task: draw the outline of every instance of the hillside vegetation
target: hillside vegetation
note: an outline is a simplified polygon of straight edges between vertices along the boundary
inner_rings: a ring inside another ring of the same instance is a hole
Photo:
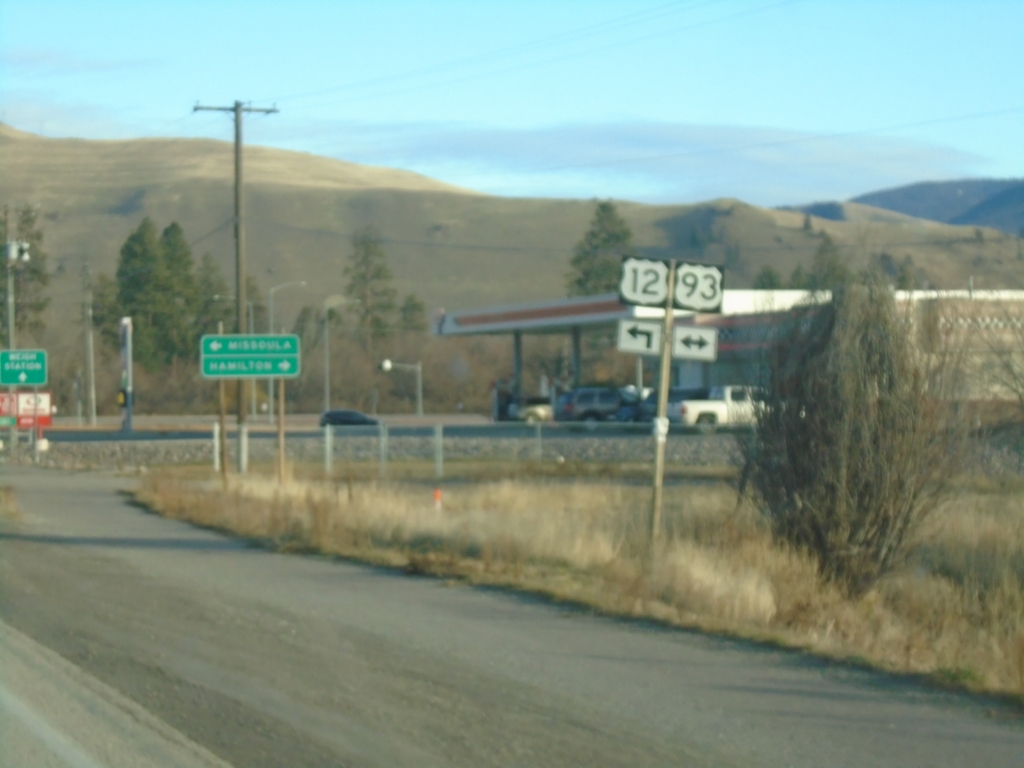
[[[277,296],[278,317],[289,326],[301,305],[314,305],[343,288],[342,266],[351,249],[350,236],[364,226],[373,225],[380,231],[399,295],[415,291],[430,309],[441,306],[451,309],[564,296],[570,253],[593,215],[594,203],[588,200],[504,198],[465,190],[406,171],[363,166],[291,151],[246,147],[246,226],[250,271],[264,295],[270,286],[289,280],[308,280],[310,291],[286,290]],[[9,205],[37,204],[53,277],[48,290],[52,300],[38,344],[78,355],[81,265],[88,259],[94,274],[113,272],[122,243],[147,215],[160,227],[179,221],[197,257],[209,250],[230,281],[233,274],[232,205],[232,147],[229,142],[183,139],[104,141],[41,138],[0,125],[0,200]],[[1016,240],[996,231],[929,222],[857,204],[845,204],[842,222],[806,216],[802,212],[763,209],[734,200],[721,200],[695,205],[618,204],[640,251],[651,256],[671,255],[726,264],[728,287],[747,287],[767,263],[786,276],[799,263],[808,264],[826,231],[855,268],[887,252],[899,264],[911,257],[919,283],[943,287],[963,287],[971,275],[977,288],[1024,287],[1024,268]]]

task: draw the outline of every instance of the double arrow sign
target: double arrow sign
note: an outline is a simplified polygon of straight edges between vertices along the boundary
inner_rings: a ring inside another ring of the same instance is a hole
[[[717,349],[718,333],[716,328],[708,327],[680,326],[674,328],[672,343],[672,357],[679,359],[687,359],[708,362],[714,362],[717,358]],[[622,352],[651,355],[657,354],[661,348],[663,325],[662,321],[640,320],[619,320],[617,348]]]

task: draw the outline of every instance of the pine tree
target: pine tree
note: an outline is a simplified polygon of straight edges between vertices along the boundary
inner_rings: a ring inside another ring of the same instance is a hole
[[[753,285],[753,289],[770,290],[782,289],[783,285],[782,279],[778,272],[770,265],[765,265],[755,278]]]
[[[809,288],[809,279],[802,265],[798,263],[792,272],[789,279],[789,289],[796,289],[805,290]]]
[[[195,359],[196,353],[194,331],[199,299],[191,250],[180,225],[175,221],[162,232],[160,242],[168,299],[164,304],[165,314],[157,319],[157,336],[160,346],[162,359]]]
[[[822,241],[814,256],[809,281],[809,287],[814,290],[833,290],[849,283],[852,275],[849,269],[842,259],[837,245],[827,233],[822,233]]]
[[[415,293],[410,293],[404,299],[399,309],[399,328],[404,331],[417,332],[427,331],[427,324],[425,304],[417,297]]]
[[[197,309],[193,327],[194,348],[198,350],[199,339],[202,335],[217,333],[218,322],[223,322],[227,331],[231,327],[230,322],[233,315],[233,308],[227,283],[217,263],[209,253],[204,253],[197,271],[196,282]]]
[[[171,358],[164,350],[162,337],[167,318],[173,314],[173,296],[170,292],[170,284],[155,224],[147,217],[127,239],[121,249],[116,275],[117,286],[116,309],[123,316],[130,316],[133,320],[133,353],[135,361],[150,370],[155,370]]]
[[[374,341],[386,335],[391,328],[395,304],[396,292],[392,285],[392,274],[386,265],[386,257],[379,234],[375,228],[368,226],[352,236],[352,252],[343,273],[348,281],[343,292],[353,301],[352,311],[357,315],[357,323],[366,347],[372,356]]]
[[[628,226],[618,213],[614,203],[605,201],[598,204],[593,218],[587,231],[575,247],[573,256],[570,262],[571,270],[567,277],[568,295],[581,296],[617,291],[621,274],[621,259],[635,254],[631,244],[632,235]]]

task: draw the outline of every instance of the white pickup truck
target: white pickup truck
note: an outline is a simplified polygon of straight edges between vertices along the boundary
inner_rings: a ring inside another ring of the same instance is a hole
[[[695,400],[684,400],[671,405],[675,413],[669,413],[670,420],[689,426],[698,426],[712,429],[717,426],[748,426],[755,423],[754,388],[747,386],[719,386],[710,389],[707,399]]]

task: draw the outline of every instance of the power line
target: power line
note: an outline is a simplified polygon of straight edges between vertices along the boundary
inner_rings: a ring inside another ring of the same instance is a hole
[[[355,96],[343,99],[305,104],[306,108],[317,106],[330,106],[349,103],[362,100],[397,95],[412,92],[420,92],[426,88],[444,87],[474,80],[506,74],[524,69],[560,62],[638,43],[676,33],[700,28],[792,5],[803,0],[783,0],[783,1],[746,9],[722,16],[667,29],[637,37],[622,40],[574,52],[507,67],[503,69],[475,72],[469,75],[452,79],[443,80],[428,84],[420,84],[387,91],[378,91],[367,97]]]
[[[623,26],[650,21],[683,9],[690,10],[694,8],[717,3],[722,0],[705,0],[701,2],[673,2],[660,5],[580,28],[483,53],[459,58],[420,68],[327,88],[257,99],[256,103],[269,101],[282,102],[366,88],[413,79],[427,75],[462,69],[469,66],[477,66],[490,60],[498,59],[583,38],[614,28],[618,31]]]

